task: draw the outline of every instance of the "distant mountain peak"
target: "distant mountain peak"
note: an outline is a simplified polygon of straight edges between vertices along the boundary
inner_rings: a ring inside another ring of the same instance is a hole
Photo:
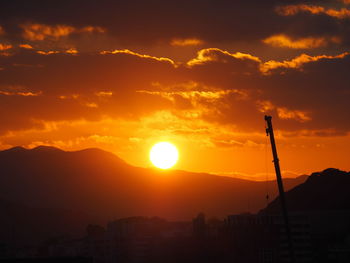
[[[125,161],[113,153],[97,148],[88,148],[79,150],[71,151],[65,151],[59,148],[51,146],[40,145],[34,148],[30,149],[25,148],[21,146],[17,146],[12,148],[0,151],[0,154],[3,156],[7,155],[12,157],[10,158],[19,158],[19,155],[31,156],[34,158],[41,158],[41,160],[45,160],[45,158],[51,156],[51,158],[58,158],[58,156],[63,158],[67,158],[73,160],[72,158],[78,158],[82,159],[86,158],[89,160],[99,160],[103,162],[108,160],[114,162],[118,163],[123,166],[128,165]]]
[[[349,190],[350,180],[350,172],[343,171],[335,168],[328,168],[320,172],[312,173],[305,182],[286,192],[286,197],[288,209],[291,211],[311,211],[334,210],[350,210],[350,194]],[[280,203],[279,198],[276,198],[264,209],[260,212],[273,212],[280,211]]]
[[[4,150],[5,153],[5,151],[8,152],[22,152],[27,150],[27,149],[21,146],[17,146]]]
[[[1,151],[4,152],[11,152],[15,153],[26,152],[62,152],[64,151],[60,149],[55,147],[50,146],[46,146],[42,145],[31,149],[25,148],[22,146],[17,146]]]
[[[49,152],[64,152],[64,151],[58,148],[51,146],[39,145],[41,146],[38,146],[34,148],[31,149],[31,151]]]
[[[327,176],[325,177],[334,176],[344,176],[349,175],[349,173],[345,171],[340,170],[336,168],[328,168],[320,172],[318,172],[312,173],[310,177],[315,177],[322,176],[320,177]]]

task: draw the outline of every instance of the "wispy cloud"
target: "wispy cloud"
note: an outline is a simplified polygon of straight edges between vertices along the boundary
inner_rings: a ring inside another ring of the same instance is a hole
[[[71,48],[69,49],[60,51],[58,50],[46,50],[48,51],[40,50],[36,51],[37,54],[44,55],[62,54],[66,54],[75,55],[79,53],[77,49],[75,48]]]
[[[312,120],[308,112],[297,110],[291,110],[285,107],[278,107],[277,110],[278,117],[281,119],[287,119],[285,120],[292,119],[302,123],[305,122]]]
[[[42,91],[40,91],[36,92],[27,90],[27,89],[20,86],[11,86],[4,89],[0,90],[0,95],[11,96],[16,96],[33,97],[42,95]]]
[[[310,62],[314,62],[323,59],[341,59],[350,54],[347,52],[345,52],[338,55],[325,55],[311,56],[306,54],[302,54],[291,60],[279,61],[272,60],[265,62],[260,65],[260,69],[262,73],[267,74],[271,72],[272,70],[280,68],[291,68],[298,69],[302,68],[303,65]]]
[[[275,110],[277,112],[277,116],[281,119],[286,120],[293,120],[297,121],[301,123],[307,122],[312,120],[310,112],[300,110],[290,109],[286,107],[275,106],[272,102],[267,100],[263,101],[258,100],[256,103],[259,110],[263,113],[270,113]]]
[[[315,5],[311,5],[301,4],[299,5],[292,5],[280,6],[276,8],[276,12],[280,15],[285,16],[290,16],[295,15],[302,12],[313,14],[315,15],[322,14],[332,17],[340,19],[343,19],[350,18],[350,10],[346,8],[336,9],[332,8],[328,8],[321,6]]]
[[[249,60],[260,63],[262,61],[257,57],[253,56],[249,54],[239,52],[233,53],[219,49],[220,48],[206,48],[208,49],[203,49],[199,51],[198,50],[197,57],[187,62],[187,66],[192,66],[204,64],[210,62],[216,62],[220,61],[224,63],[225,59],[223,56],[227,56],[235,59],[242,60]]]
[[[101,27],[85,26],[87,27],[78,28],[68,25],[62,25],[64,24],[56,25],[50,25],[35,23],[28,23],[20,25],[23,31],[22,35],[24,39],[32,41],[55,40],[57,40],[63,37],[66,37],[74,33],[94,33],[92,32],[103,33],[107,31]]]
[[[20,44],[19,47],[25,49],[33,49],[32,45],[28,44]]]
[[[0,43],[0,51],[1,51],[7,50],[12,48],[14,47],[10,44],[4,44]]]
[[[71,26],[65,25],[59,25],[51,26],[43,24],[23,24],[25,25],[21,25],[21,26],[23,30],[23,35],[22,33],[23,38],[32,41],[41,41],[47,39],[51,39],[56,40],[62,37],[67,36],[74,32],[75,28]]]
[[[174,61],[173,60],[169,58],[152,56],[150,55],[137,53],[127,49],[123,49],[123,50],[102,51],[99,53],[103,55],[110,54],[124,54],[136,56],[142,58],[150,59],[163,62],[167,62],[175,66],[176,65]]]
[[[59,51],[54,51],[52,50],[48,51],[44,51],[40,50],[36,52],[41,55],[48,55],[57,54],[61,52]]]
[[[264,39],[263,42],[268,45],[270,45],[274,47],[279,47],[295,49],[311,49],[315,48],[324,47],[328,45],[330,43],[340,43],[341,41],[339,38],[335,37],[328,39],[324,37],[309,37],[296,39],[292,39],[292,38],[284,34],[277,34],[279,35],[274,35]]]
[[[204,41],[200,39],[196,38],[175,38],[171,40],[170,44],[173,46],[178,46],[182,47],[189,46],[194,46],[203,45],[204,43]]]

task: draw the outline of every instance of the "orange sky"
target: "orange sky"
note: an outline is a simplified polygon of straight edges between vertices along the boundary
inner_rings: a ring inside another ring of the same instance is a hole
[[[264,114],[272,115],[281,163],[285,176],[294,176],[333,167],[349,171],[348,152],[350,145],[350,111],[348,105],[350,98],[350,50],[350,7],[348,1],[328,0],[321,4],[308,4],[303,1],[263,1],[205,1],[149,2],[132,1],[128,3],[105,1],[99,4],[81,1],[69,2],[57,1],[55,10],[48,3],[14,1],[6,4],[0,14],[0,149],[21,145],[30,148],[40,145],[50,145],[69,150],[96,147],[111,151],[132,165],[150,167],[148,153],[151,146],[158,141],[171,141],[180,149],[180,159],[174,169],[224,174],[246,178],[265,179],[267,173],[273,173],[270,147],[265,134]]]

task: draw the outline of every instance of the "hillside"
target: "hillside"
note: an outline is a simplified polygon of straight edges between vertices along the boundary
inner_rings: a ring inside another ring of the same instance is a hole
[[[350,181],[350,173],[333,168],[329,168],[321,172],[312,173],[305,182],[286,192],[286,198],[287,206],[289,211],[320,211],[343,210],[350,210],[350,193],[349,189]],[[280,210],[279,198],[277,198],[269,204],[270,205],[260,212],[274,213]]]
[[[137,215],[156,215],[171,218],[190,218],[199,211],[203,211],[209,215],[222,216],[232,213],[237,213],[247,211],[256,211],[265,205],[265,183],[199,173],[193,173],[182,171],[166,171],[133,167],[129,165],[113,154],[97,149],[89,149],[73,152],[66,152],[55,148],[42,146],[29,150],[18,147],[0,152],[0,199],[9,200],[21,204],[38,207],[45,207],[83,211],[103,220],[124,216]],[[289,189],[302,182],[305,178],[300,178],[286,181],[286,188]],[[276,195],[276,190],[273,191],[272,198]]]
[[[134,167],[129,165],[113,154],[97,149],[89,149],[72,152],[66,152],[56,148],[41,146],[30,150],[19,147],[6,150],[0,152],[0,200],[7,200],[0,204],[4,209],[6,203],[11,203],[7,211],[15,211],[16,216],[11,212],[4,213],[0,222],[10,222],[2,225],[7,229],[10,223],[18,221],[17,225],[27,225],[30,230],[41,224],[47,224],[46,233],[55,233],[64,226],[68,229],[74,229],[80,222],[82,229],[86,226],[86,222],[95,223],[103,223],[116,218],[139,215],[148,216],[157,216],[172,219],[191,220],[200,210],[209,216],[223,217],[229,214],[245,212],[255,212],[265,206],[266,183],[200,173],[194,173],[173,170],[167,171]],[[292,188],[306,179],[302,176],[295,179],[289,179],[285,181],[286,189]],[[272,190],[270,194],[271,198],[275,198],[277,188],[272,180],[269,187]]]

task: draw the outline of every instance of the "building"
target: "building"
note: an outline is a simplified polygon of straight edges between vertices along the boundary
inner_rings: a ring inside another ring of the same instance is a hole
[[[225,222],[227,233],[231,242],[234,259],[238,262],[290,262],[289,248],[283,218],[279,215],[262,215],[242,214],[228,216]],[[306,216],[294,214],[289,216],[292,237],[295,257],[297,262],[312,262],[313,258],[313,253],[311,240],[310,225]]]
[[[156,217],[152,218],[142,217],[131,217],[127,218],[124,218],[108,223],[107,230],[108,239],[110,243],[109,262],[128,262],[132,263],[143,262],[165,262],[164,259],[170,261],[172,255],[176,253],[176,246],[180,243],[179,240],[188,240],[192,235],[192,225],[188,222],[170,222]]]

